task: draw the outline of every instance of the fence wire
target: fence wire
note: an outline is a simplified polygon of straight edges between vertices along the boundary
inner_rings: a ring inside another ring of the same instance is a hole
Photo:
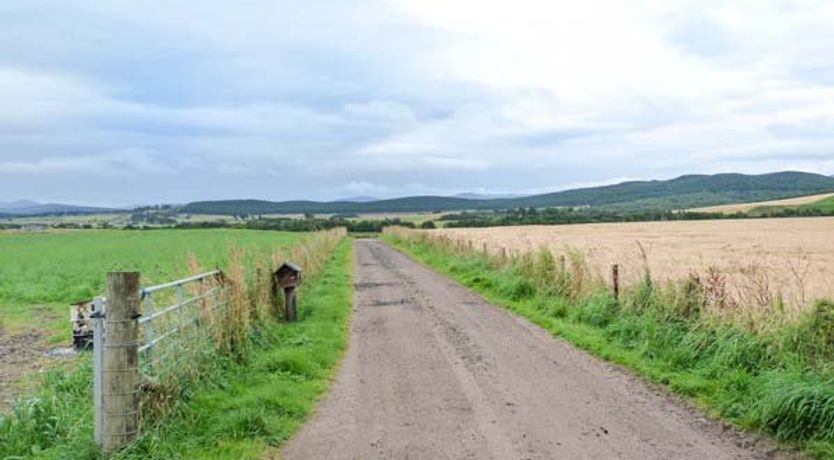
[[[139,293],[142,315],[134,320],[138,329],[138,343],[130,345],[138,350],[138,362],[140,378],[133,391],[137,398],[141,398],[141,410],[143,417],[163,412],[176,402],[188,383],[198,378],[201,366],[214,357],[220,338],[222,324],[228,312],[229,303],[220,270],[141,289]],[[95,440],[100,443],[103,437],[112,433],[105,433],[103,407],[102,383],[104,372],[103,358],[105,350],[126,346],[107,341],[106,298],[97,298],[92,302],[93,312],[90,316],[93,331],[95,420]],[[120,414],[129,417],[134,414]]]

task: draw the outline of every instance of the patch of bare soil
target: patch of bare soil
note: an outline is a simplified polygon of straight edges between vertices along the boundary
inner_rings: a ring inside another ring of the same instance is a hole
[[[530,459],[577,458],[664,459],[723,459],[788,458],[790,454],[778,451],[769,441],[739,432],[696,411],[662,389],[648,384],[624,370],[595,358],[505,310],[490,305],[482,297],[375,240],[358,240],[355,247],[355,300],[350,345],[330,394],[320,404],[316,415],[282,450],[286,459]]]
[[[44,337],[41,331],[31,331],[21,334],[11,334],[0,328],[0,412],[4,412],[10,408],[14,398],[27,388],[26,382],[31,375],[39,370],[42,357],[45,347],[41,344]]]

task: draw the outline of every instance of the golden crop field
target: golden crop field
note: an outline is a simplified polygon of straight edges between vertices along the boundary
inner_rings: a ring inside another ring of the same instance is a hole
[[[644,275],[644,264],[640,246],[644,248],[652,278],[661,282],[680,280],[694,273],[703,276],[712,269],[726,276],[728,289],[741,302],[772,303],[781,297],[792,311],[797,311],[819,298],[834,298],[834,218],[766,219],[656,222],[446,229],[432,230],[438,234],[473,242],[474,247],[480,249],[485,242],[490,252],[499,253],[504,247],[509,252],[530,250],[545,247],[560,255],[575,250],[583,254],[593,274],[608,281],[612,264],[621,264],[621,276],[626,284],[636,282]]]
[[[703,207],[691,209],[691,211],[698,212],[708,212],[725,213],[746,212],[758,207],[767,206],[799,206],[814,203],[834,196],[834,193],[827,193],[825,194],[811,195],[785,199],[747,203],[741,203]]]

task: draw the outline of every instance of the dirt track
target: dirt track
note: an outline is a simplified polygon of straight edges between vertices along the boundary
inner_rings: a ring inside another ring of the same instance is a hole
[[[546,459],[555,458],[701,459],[785,457],[766,442],[741,434],[697,413],[663,391],[646,384],[622,370],[587,355],[533,325],[485,302],[481,297],[375,240],[359,240],[356,244],[356,292],[351,344],[330,394],[320,404],[316,415],[283,450],[286,459],[463,459]]]

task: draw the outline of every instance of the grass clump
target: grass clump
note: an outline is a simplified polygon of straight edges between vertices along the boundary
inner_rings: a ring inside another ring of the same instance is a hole
[[[387,241],[481,293],[492,302],[501,305],[600,357],[629,367],[651,380],[664,384],[677,393],[690,397],[709,410],[744,427],[764,432],[815,455],[834,458],[834,365],[834,302],[821,301],[795,321],[775,317],[767,328],[728,319],[739,305],[726,300],[726,283],[721,273],[711,269],[704,277],[692,275],[679,283],[661,285],[655,282],[647,269],[640,283],[623,288],[618,301],[613,298],[607,285],[591,276],[578,254],[569,254],[556,258],[538,253],[511,257],[464,251],[461,244],[429,236],[425,233],[395,229],[383,235]]]

